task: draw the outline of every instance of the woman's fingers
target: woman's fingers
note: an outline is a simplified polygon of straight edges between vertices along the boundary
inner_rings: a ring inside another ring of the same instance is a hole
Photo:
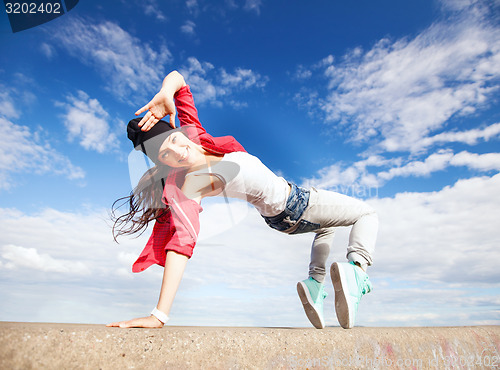
[[[135,112],[135,115],[138,115],[146,111],[146,113],[139,123],[139,127],[144,131],[150,130],[159,120],[168,115],[170,116],[169,123],[172,128],[175,128],[175,105],[172,99],[167,99],[162,93],[158,93],[149,103],[141,108]]]
[[[130,320],[126,321],[123,321],[111,323],[106,325],[106,327],[113,327],[128,328],[133,327],[134,323],[135,320]]]
[[[144,117],[139,121],[138,125],[143,131],[147,131],[151,128],[159,121],[151,112],[152,111],[148,111]]]
[[[149,109],[149,104],[151,103],[149,103],[147,104],[135,112],[136,117],[137,116],[145,111]]]
[[[137,318],[130,320],[111,323],[106,325],[108,327],[133,328],[160,328],[164,326],[159,320],[152,316],[147,316],[149,317]]]
[[[151,129],[151,128],[160,120],[151,114],[150,115],[147,119],[147,120],[141,128],[143,131],[147,131]]]
[[[151,129],[160,119],[160,118],[155,117],[155,115],[150,111],[152,110],[148,110],[148,111],[141,120],[140,122],[139,120],[138,126],[141,127],[142,131],[147,131]]]
[[[174,129],[176,128],[175,123],[175,113],[171,113],[170,116],[170,121],[169,119],[170,126]]]
[[[115,323],[110,323],[105,326],[107,327],[118,327],[120,326],[120,322],[113,322]]]
[[[144,131],[150,130],[159,120],[168,115],[170,115],[170,119],[169,124],[175,129],[175,104],[172,97],[168,97],[165,92],[161,91],[155,95],[155,96],[150,102],[135,112],[136,115],[146,112],[145,116],[141,120],[139,123],[139,127]]]
[[[138,126],[141,127],[145,124],[151,115],[152,114],[148,111],[145,115],[145,117],[144,115],[140,121],[139,120]]]

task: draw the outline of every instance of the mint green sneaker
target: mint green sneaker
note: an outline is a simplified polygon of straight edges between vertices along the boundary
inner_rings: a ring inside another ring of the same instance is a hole
[[[318,329],[324,328],[325,324],[323,316],[323,300],[327,297],[327,293],[324,290],[324,284],[318,282],[310,276],[309,278],[297,283],[297,291],[304,308],[306,315],[313,326]]]
[[[345,330],[354,327],[359,301],[363,295],[369,293],[372,289],[372,285],[366,273],[358,266],[352,262],[348,263],[335,263],[331,265],[330,273],[335,293],[335,308],[338,320],[340,324]]]

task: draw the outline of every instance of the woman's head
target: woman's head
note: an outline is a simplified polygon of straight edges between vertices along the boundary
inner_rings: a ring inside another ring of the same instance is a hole
[[[189,168],[204,162],[204,151],[202,147],[191,140],[185,135],[181,128],[174,129],[166,122],[162,120],[158,121],[149,131],[142,131],[138,124],[142,118],[135,118],[129,122],[127,127],[128,137],[133,143],[136,150],[140,150],[145,154],[157,165],[162,164],[174,168]]]
[[[205,162],[204,149],[189,139],[182,129],[172,129],[168,123],[161,120],[148,131],[142,131],[138,124],[142,118],[137,118],[130,121],[127,126],[128,138],[133,142],[135,149],[141,151],[149,157],[156,165],[145,172],[129,197],[118,199],[113,206],[112,216],[114,220],[113,232],[115,239],[120,235],[131,234],[144,231],[151,220],[159,220],[168,212],[168,208],[163,201],[163,191],[165,184],[165,180],[171,174],[182,174],[187,169]],[[117,215],[117,211],[120,207],[128,205],[129,210],[126,214]],[[180,171],[172,171],[173,168],[182,170]],[[181,186],[176,179],[176,186]]]
[[[202,147],[192,141],[181,131],[177,131],[171,133],[163,142],[160,147],[158,153],[158,161],[163,164],[173,168],[189,168],[201,165],[205,162],[204,151]]]

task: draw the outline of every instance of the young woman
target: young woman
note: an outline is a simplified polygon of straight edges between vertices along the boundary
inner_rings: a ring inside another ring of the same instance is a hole
[[[364,202],[341,194],[312,188],[304,189],[277,176],[257,158],[251,155],[232,137],[211,137],[201,125],[189,87],[178,72],[174,71],[165,77],[161,89],[149,103],[137,111],[136,115],[146,111],[144,117],[131,120],[127,128],[129,137],[137,150],[142,150],[156,165],[146,172],[130,197],[126,198],[130,208],[129,212],[115,219],[115,235],[134,233],[145,229],[150,221],[156,220],[152,234],[140,256],[133,266],[133,272],[140,272],[155,263],[165,267],[158,304],[149,316],[108,324],[108,326],[161,328],[166,322],[186,265],[193,252],[200,226],[199,221],[200,203],[204,197],[221,195],[248,200],[259,211],[268,225],[276,230],[290,234],[314,232],[308,279],[298,282],[297,291],[307,316],[314,327],[324,329],[323,309],[326,263],[336,226],[352,226],[347,249],[348,263],[333,263],[330,272],[335,292],[335,309],[340,324],[344,329],[353,327],[360,298],[372,289],[366,270],[371,263],[379,221],[374,210]],[[176,108],[181,127],[175,128]],[[160,120],[169,115],[169,123]]]

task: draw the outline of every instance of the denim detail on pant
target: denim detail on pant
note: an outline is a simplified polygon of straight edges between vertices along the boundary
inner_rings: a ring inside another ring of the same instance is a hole
[[[269,217],[263,217],[268,225],[272,228],[276,230],[292,234],[307,232],[318,228],[319,224],[311,224],[306,221],[302,222],[300,219],[309,202],[310,195],[310,191],[296,186],[295,184],[290,183],[291,190],[284,211],[275,216]],[[298,221],[300,225],[296,225]]]
[[[312,231],[316,234],[312,245],[309,269],[309,276],[320,282],[324,281],[326,273],[326,263],[336,228],[343,226],[352,226],[349,237],[349,244],[347,248],[347,260],[360,263],[364,267],[372,264],[372,256],[375,246],[378,228],[378,217],[374,209],[362,201],[336,192],[314,189],[306,190],[292,185],[292,190],[288,199],[285,211],[279,215],[269,218],[265,218],[267,223],[272,227],[285,233],[294,234]]]

